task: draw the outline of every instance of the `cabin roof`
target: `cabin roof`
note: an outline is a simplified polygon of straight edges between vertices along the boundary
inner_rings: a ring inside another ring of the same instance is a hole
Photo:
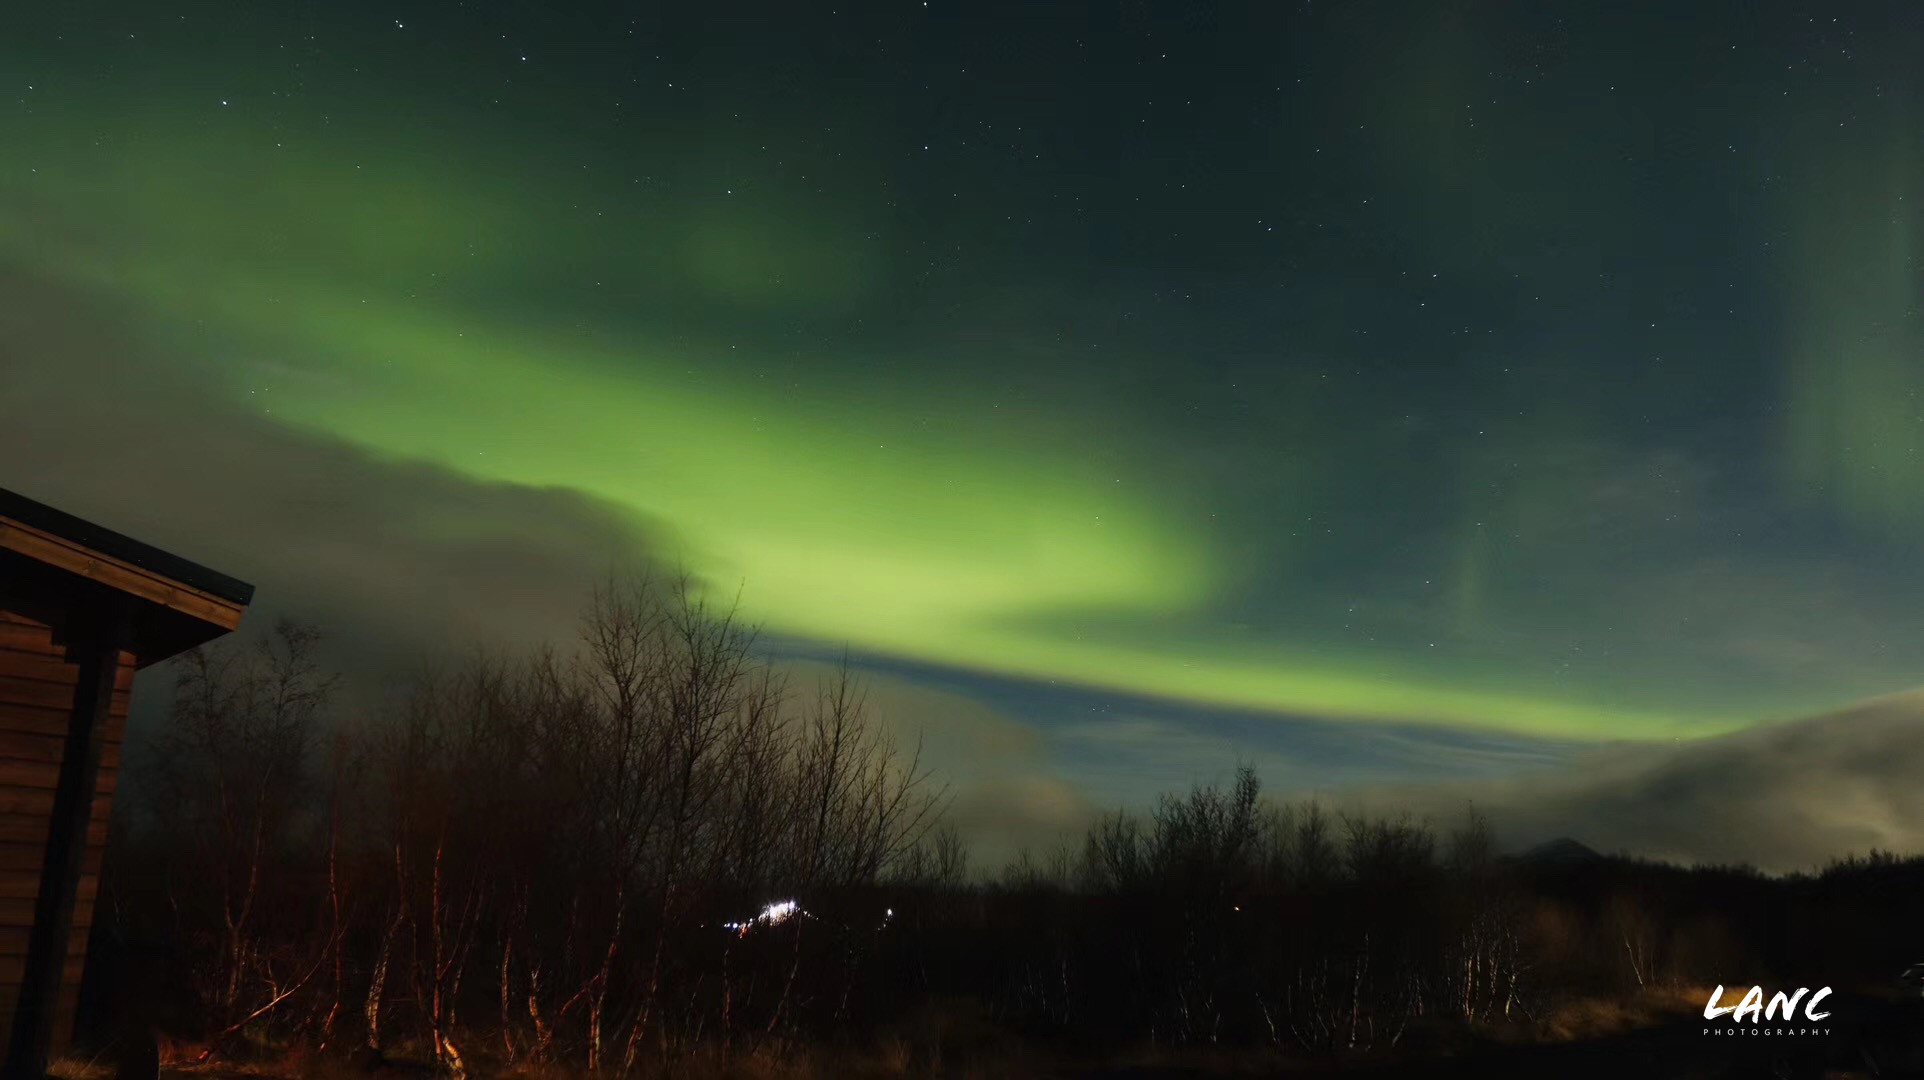
[[[251,602],[254,590],[252,585],[0,487],[0,519],[8,519],[69,541],[76,545],[141,568],[160,576],[242,606]]]
[[[85,597],[120,593],[139,601],[131,644],[142,667],[234,630],[253,595],[254,586],[5,489],[0,489],[0,592],[10,607],[58,629],[77,615],[72,614]]]

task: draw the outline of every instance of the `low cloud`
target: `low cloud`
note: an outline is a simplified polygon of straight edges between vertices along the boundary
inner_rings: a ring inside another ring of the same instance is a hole
[[[1407,808],[1446,824],[1460,819],[1469,802],[1488,812],[1506,843],[1517,848],[1559,836],[1572,836],[1595,848],[1681,862],[1748,863],[1775,873],[1816,867],[1836,856],[1876,848],[1906,852],[1924,851],[1924,722],[1924,690],[1876,699],[1835,713],[1767,725],[1688,743],[1626,744],[1597,748],[1543,774],[1515,779],[1353,789],[1337,801],[1377,809]]]

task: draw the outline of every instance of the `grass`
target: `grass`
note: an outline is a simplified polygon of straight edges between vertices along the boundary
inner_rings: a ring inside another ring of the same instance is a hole
[[[735,1046],[728,1052],[714,1042],[689,1045],[665,1060],[650,1056],[636,1073],[637,1080],[903,1080],[910,1077],[1026,1080],[1097,1075],[1246,1077],[1355,1066],[1377,1069],[1461,1059],[1497,1047],[1581,1050],[1580,1044],[1661,1028],[1700,1013],[1710,987],[1651,986],[1627,995],[1574,996],[1555,1002],[1537,1016],[1472,1027],[1440,1017],[1414,1022],[1395,1047],[1312,1057],[1268,1047],[1172,1047],[1141,1044],[1078,1056],[1028,1042],[993,1021],[976,1001],[934,1000],[860,1045],[807,1044],[777,1040]],[[425,1046],[402,1042],[389,1047],[389,1059],[372,1067],[338,1052],[318,1053],[288,1046],[236,1046],[225,1060],[199,1065],[200,1044],[162,1041],[162,1076],[186,1080],[362,1080],[372,1077],[421,1080],[437,1075]],[[585,1080],[588,1074],[575,1064],[507,1064],[491,1054],[499,1045],[476,1034],[465,1046],[471,1080]],[[111,1057],[98,1060],[75,1056],[58,1061],[49,1073],[61,1080],[113,1080]]]
[[[67,1055],[56,1059],[49,1063],[47,1074],[50,1080],[115,1080],[116,1071],[112,1064],[102,1055],[89,1056]]]
[[[1536,1035],[1537,1041],[1557,1043],[1603,1038],[1670,1022],[1688,1015],[1699,1014],[1712,991],[1710,986],[1651,985],[1627,997],[1576,997],[1557,1003],[1545,1016]]]

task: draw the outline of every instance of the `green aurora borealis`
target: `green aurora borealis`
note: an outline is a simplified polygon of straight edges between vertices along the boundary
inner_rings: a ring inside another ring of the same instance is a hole
[[[419,9],[50,14],[3,46],[9,103],[0,127],[0,258],[10,271],[119,306],[149,355],[215,400],[394,459],[432,462],[480,479],[575,490],[624,508],[661,552],[781,637],[975,673],[1234,709],[1579,738],[1703,735],[1915,685],[1924,669],[1921,426],[1919,91],[1903,80],[1920,44],[1915,10],[1857,7],[1824,24],[1780,6],[1624,13],[1607,4],[1516,18],[1476,5],[1299,5],[1261,17],[1152,6],[1047,15],[936,3],[733,17]]]

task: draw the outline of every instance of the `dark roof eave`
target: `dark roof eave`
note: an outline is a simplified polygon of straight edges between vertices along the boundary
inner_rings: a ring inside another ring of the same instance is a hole
[[[254,592],[252,585],[0,487],[0,515],[48,533],[243,607],[251,603]]]

